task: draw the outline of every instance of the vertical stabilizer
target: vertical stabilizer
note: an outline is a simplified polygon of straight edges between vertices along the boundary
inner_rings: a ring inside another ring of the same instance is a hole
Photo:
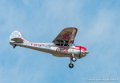
[[[9,42],[11,43],[9,44],[19,43],[23,43],[24,41],[24,39],[19,31],[13,31],[10,36]]]

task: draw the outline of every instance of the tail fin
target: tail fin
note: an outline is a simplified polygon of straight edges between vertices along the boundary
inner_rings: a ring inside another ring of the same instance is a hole
[[[13,43],[23,43],[24,41],[24,39],[19,31],[13,31],[10,36],[10,41],[8,42]]]

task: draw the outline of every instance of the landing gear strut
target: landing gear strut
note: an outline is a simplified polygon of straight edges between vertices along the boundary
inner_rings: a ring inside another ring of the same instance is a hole
[[[77,59],[74,55],[73,53],[70,58],[69,68],[73,68],[74,66],[75,65],[71,62],[76,62]]]

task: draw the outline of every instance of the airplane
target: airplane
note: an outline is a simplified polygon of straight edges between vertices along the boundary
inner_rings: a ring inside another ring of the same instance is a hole
[[[28,48],[43,52],[44,52],[54,55],[52,56],[61,57],[66,57],[70,58],[70,63],[68,64],[69,68],[73,68],[74,66],[73,62],[77,61],[76,60],[81,58],[85,56],[89,53],[86,47],[78,45],[75,45],[74,42],[78,29],[75,27],[66,27],[68,28],[64,28],[57,36],[52,42],[53,43],[38,43],[29,41],[24,38],[23,37],[19,31],[14,31],[11,33],[9,42],[13,47],[14,49],[17,46]]]

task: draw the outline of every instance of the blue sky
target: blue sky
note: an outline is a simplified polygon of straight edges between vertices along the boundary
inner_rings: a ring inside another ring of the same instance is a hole
[[[120,81],[120,53],[120,37],[119,39],[120,33],[120,0],[0,0],[0,39],[1,39],[0,43],[1,47],[0,52],[0,83],[94,83],[92,82],[98,83],[102,82],[103,83],[119,83]],[[79,30],[76,37],[75,44],[82,45],[87,47],[90,53],[85,57],[79,60],[75,64],[75,69],[68,69],[69,58],[62,58],[54,57],[49,54],[44,53],[24,48],[17,47],[14,50],[9,44],[9,36],[11,32],[15,30],[19,30],[27,40],[38,42],[51,42],[62,29],[66,27],[77,27]],[[96,79],[116,79],[113,81],[94,81]],[[89,80],[93,78],[94,80]]]

